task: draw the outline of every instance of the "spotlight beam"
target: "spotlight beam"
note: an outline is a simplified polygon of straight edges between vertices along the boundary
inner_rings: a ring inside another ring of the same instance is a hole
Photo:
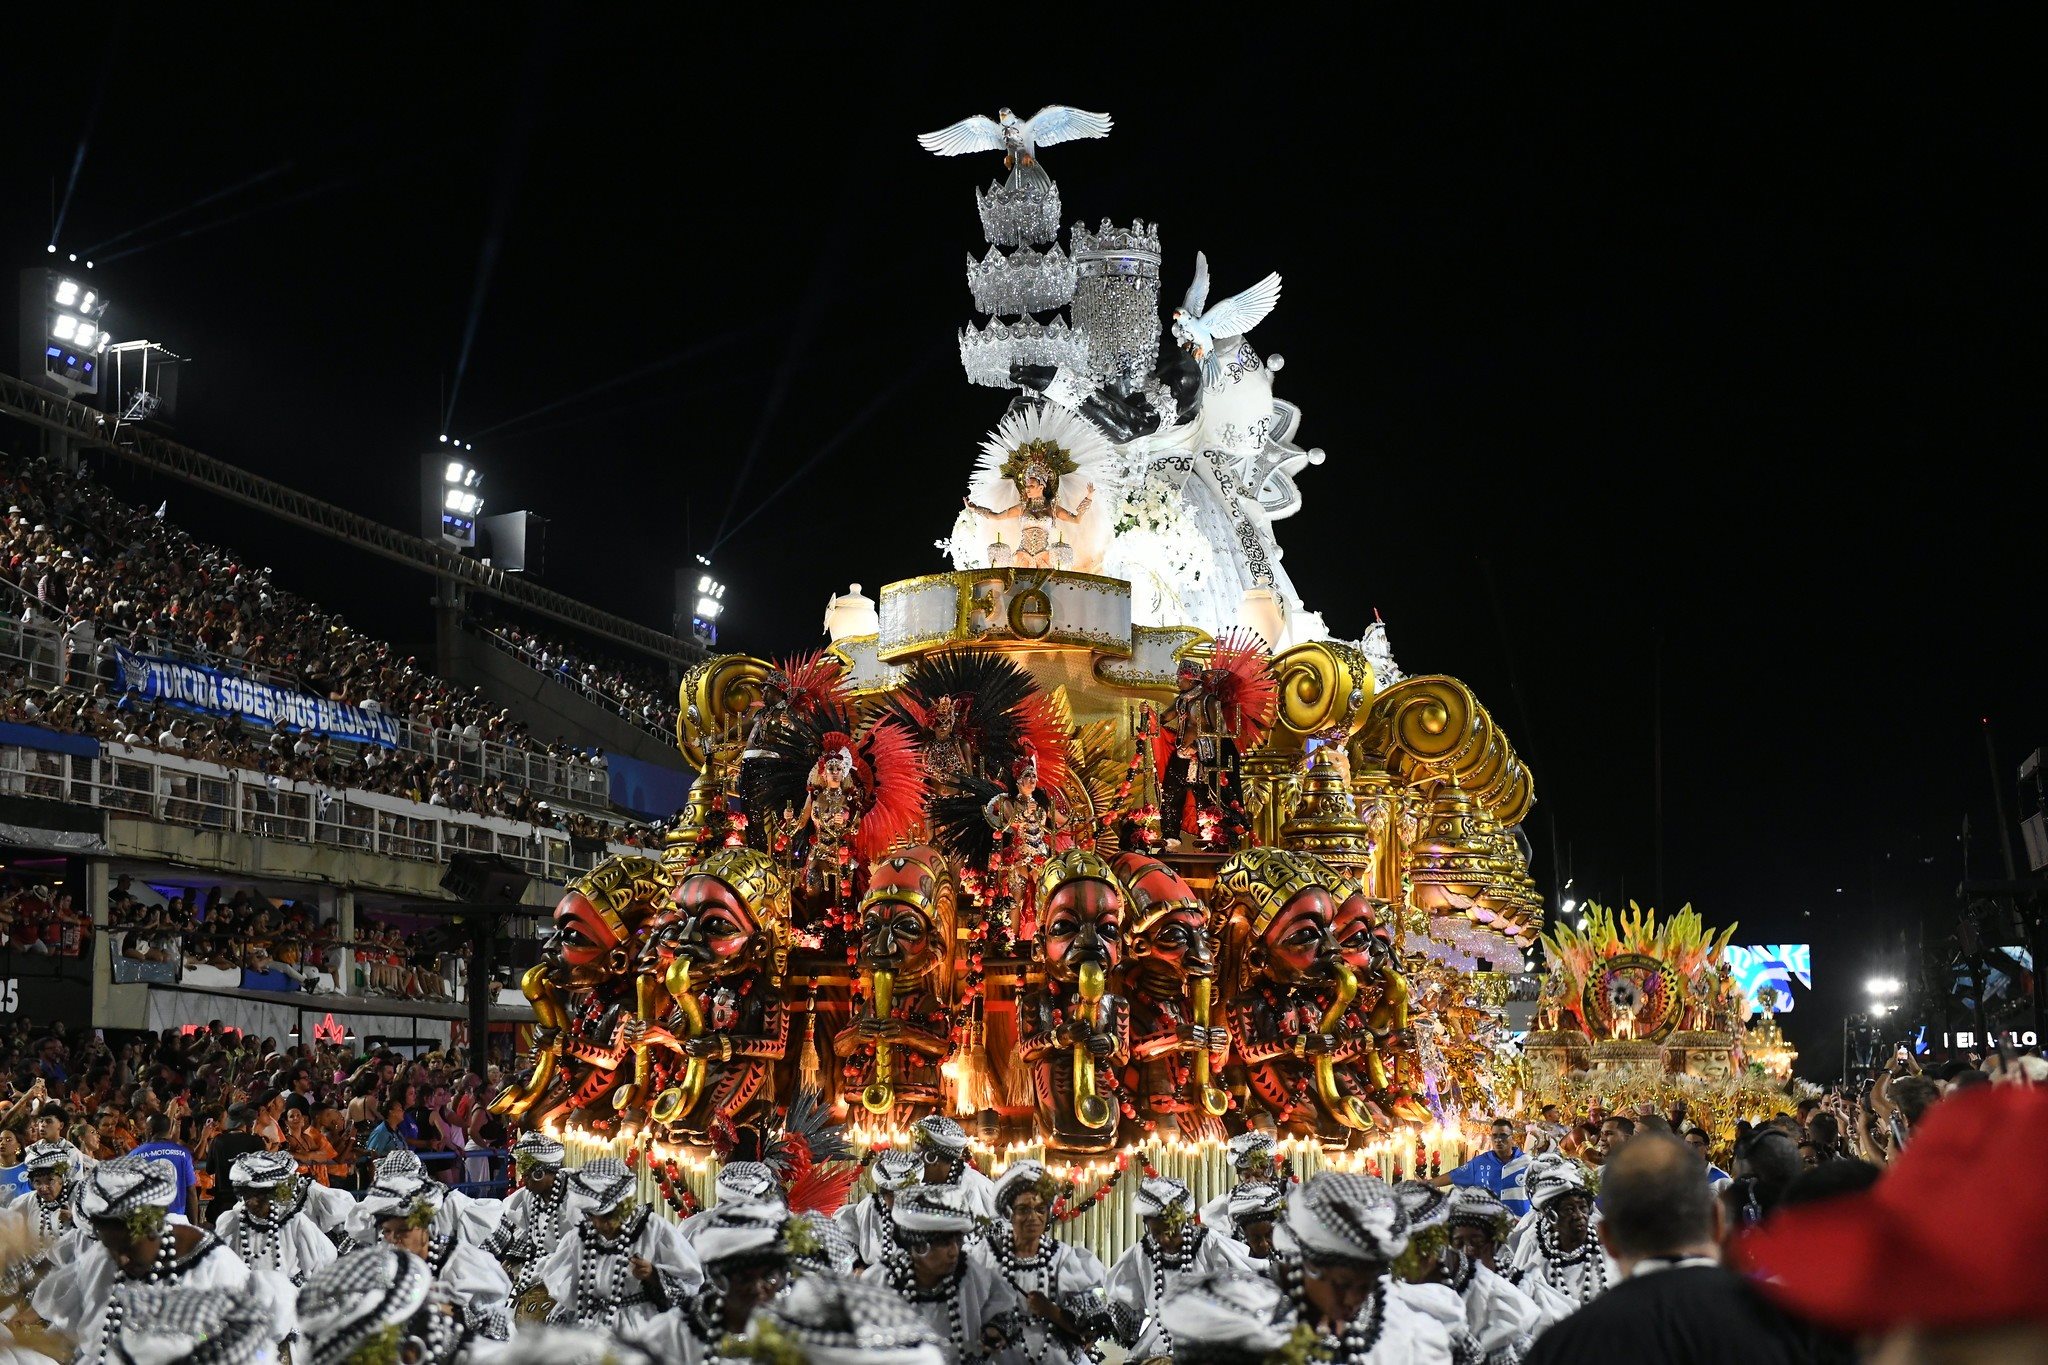
[[[101,64],[91,106],[75,152],[65,190],[53,222],[49,243],[53,249],[60,239],[68,212],[103,102],[125,30],[127,14],[125,10],[117,19],[106,55]]]
[[[905,369],[892,384],[874,397],[867,406],[751,509],[744,517],[715,539],[711,548],[714,553],[819,464],[877,417],[916,380],[920,379],[954,349],[950,343],[930,351],[919,363]]]
[[[82,249],[81,254],[95,255],[107,248],[203,207],[286,173],[295,167],[295,161],[289,160],[194,200],[137,226],[111,236]]]
[[[489,290],[523,178],[528,148],[550,62],[551,46],[542,24],[537,21],[528,34],[520,102],[500,152],[493,200],[478,263],[457,362],[441,426],[444,430],[451,426]]]

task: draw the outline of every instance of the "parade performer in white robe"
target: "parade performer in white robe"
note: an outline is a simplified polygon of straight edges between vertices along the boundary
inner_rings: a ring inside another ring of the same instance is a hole
[[[1593,1195],[1582,1168],[1576,1162],[1566,1161],[1537,1170],[1532,1167],[1528,1186],[1535,1223],[1515,1253],[1513,1264],[1577,1307],[1592,1301],[1620,1279],[1593,1232]]]
[[[922,1154],[898,1149],[888,1149],[879,1153],[868,1166],[873,1190],[857,1202],[839,1210],[834,1216],[840,1228],[853,1243],[860,1265],[865,1266],[879,1264],[893,1239],[890,1212],[896,1195],[920,1180],[924,1165]]]
[[[725,1336],[743,1332],[753,1313],[787,1287],[794,1258],[819,1250],[811,1224],[775,1202],[743,1202],[718,1206],[692,1245],[702,1263],[705,1283],[698,1293],[628,1332],[627,1341],[650,1352],[658,1360],[686,1365],[706,1365]]]
[[[1291,1191],[1284,1214],[1274,1230],[1273,1272],[1303,1320],[1319,1334],[1318,1352],[1332,1365],[1451,1365],[1454,1359],[1450,1337],[1439,1320],[1413,1306],[1396,1291],[1388,1275],[1390,1265],[1408,1246],[1408,1220],[1391,1188],[1375,1177],[1325,1170]]]
[[[1449,1191],[1415,1180],[1397,1184],[1395,1192],[1410,1220],[1410,1245],[1395,1265],[1395,1274],[1411,1288],[1447,1291],[1457,1299],[1458,1318],[1450,1325],[1461,1329],[1473,1357],[1487,1365],[1517,1365],[1546,1321],[1534,1300],[1485,1265],[1469,1257],[1452,1242],[1450,1222],[1452,1201]],[[1455,1343],[1460,1331],[1451,1331]]]
[[[176,1362],[180,1365],[271,1365],[280,1359],[271,1336],[277,1326],[274,1306],[263,1296],[224,1290],[130,1283],[116,1288],[120,1322],[111,1345],[110,1356],[126,1365],[152,1365],[156,1362]]]
[[[19,1227],[19,1235],[36,1249],[10,1267],[2,1288],[20,1294],[29,1294],[54,1265],[75,1256],[81,1239],[71,1235],[76,1227],[74,1211],[75,1194],[67,1145],[41,1140],[24,1149],[22,1165],[30,1183],[28,1191],[0,1209],[0,1219]]]
[[[1225,1269],[1184,1278],[1168,1296],[1161,1310],[1163,1328],[1174,1338],[1174,1365],[1295,1365],[1312,1358],[1317,1334],[1301,1322],[1285,1292],[1269,1277]]]
[[[1090,1347],[1113,1332],[1113,1315],[1104,1292],[1107,1278],[1103,1264],[1088,1248],[1060,1241],[1051,1236],[1052,1209],[1066,1189],[1040,1162],[1026,1159],[1013,1163],[993,1185],[997,1219],[968,1253],[992,1268],[1022,1300],[1020,1320],[1005,1331],[1011,1342],[996,1358],[999,1365],[1082,1365],[1091,1359]]]
[[[433,1234],[438,1240],[482,1245],[495,1229],[503,1211],[503,1200],[477,1198],[443,1185],[443,1196],[437,1209]],[[394,1150],[377,1163],[371,1187],[349,1213],[346,1226],[349,1245],[344,1250],[375,1244],[375,1230],[363,1224],[360,1204],[408,1188],[406,1181],[428,1179],[416,1154],[403,1148]]]
[[[1237,1185],[1252,1182],[1281,1185],[1276,1159],[1276,1139],[1272,1133],[1256,1129],[1229,1137],[1226,1146],[1226,1154]],[[1220,1229],[1229,1224],[1228,1208],[1232,1191],[1226,1190],[1200,1207],[1199,1216],[1205,1226]]]
[[[515,1306],[539,1283],[541,1269],[558,1245],[576,1213],[569,1201],[571,1182],[563,1170],[565,1152],[560,1142],[540,1131],[523,1132],[513,1146],[513,1160],[521,1185],[504,1202],[499,1224],[480,1249],[499,1260],[511,1276]],[[545,1312],[532,1313],[522,1308],[519,1316],[545,1318]]]
[[[1574,1311],[1577,1305],[1544,1284],[1540,1276],[1528,1269],[1517,1269],[1503,1264],[1504,1244],[1516,1218],[1496,1196],[1481,1187],[1462,1187],[1451,1190],[1448,1220],[1452,1243],[1469,1259],[1521,1291],[1539,1313],[1536,1333]]]
[[[422,1259],[463,1316],[464,1325],[479,1337],[497,1341],[507,1340],[511,1332],[511,1280],[497,1262],[469,1243],[438,1237],[434,1231],[445,1200],[445,1189],[438,1182],[420,1179],[393,1178],[388,1192],[364,1200],[379,1240]]]
[[[78,1365],[99,1365],[107,1360],[119,1315],[113,1311],[113,1290],[124,1282],[241,1291],[250,1283],[249,1269],[218,1238],[188,1224],[168,1212],[177,1192],[178,1174],[168,1162],[122,1158],[96,1164],[84,1179],[74,1212],[96,1240],[50,1272],[33,1296],[34,1311],[56,1332],[76,1342]]]
[[[1193,1271],[1204,1244],[1213,1234],[1194,1220],[1193,1195],[1185,1183],[1165,1176],[1143,1179],[1133,1202],[1145,1229],[1141,1239],[1126,1249],[1107,1273],[1108,1297],[1122,1307],[1124,1332],[1136,1334],[1125,1341],[1130,1358],[1137,1359],[1172,1354],[1172,1339],[1160,1322],[1159,1308],[1180,1279]]]
[[[274,1273],[288,1281],[293,1295],[311,1273],[332,1262],[338,1253],[306,1213],[302,1186],[311,1183],[288,1153],[259,1151],[242,1154],[230,1166],[230,1181],[239,1199],[217,1222],[216,1233],[254,1273]]]
[[[1250,1180],[1238,1183],[1224,1199],[1224,1206],[1218,1221],[1212,1221],[1206,1212],[1203,1220],[1210,1232],[1198,1250],[1192,1270],[1199,1275],[1229,1270],[1255,1274],[1266,1274],[1272,1250],[1273,1228],[1285,1204],[1287,1188],[1279,1183]],[[1204,1208],[1214,1208],[1216,1200]]]
[[[722,1166],[714,1180],[714,1201],[712,1205],[688,1216],[678,1225],[683,1241],[693,1243],[699,1231],[706,1226],[717,1208],[738,1203],[758,1203],[783,1204],[783,1188],[773,1168],[762,1162],[744,1160],[729,1162]]]
[[[751,1360],[799,1360],[809,1365],[950,1365],[945,1343],[924,1316],[891,1291],[886,1282],[821,1273],[801,1276],[783,1295],[760,1308],[749,1325],[745,1349]]]
[[[573,1175],[571,1196],[582,1212],[542,1269],[541,1281],[554,1304],[552,1323],[617,1332],[631,1329],[695,1294],[704,1281],[699,1259],[673,1223],[654,1216],[651,1207],[635,1205],[635,1178],[618,1158],[602,1157],[591,1161]]]
[[[379,1245],[347,1254],[310,1276],[297,1301],[300,1338],[294,1353],[295,1365],[459,1365],[473,1339],[462,1315],[423,1258],[397,1247]]]
[[[994,1217],[993,1181],[970,1163],[967,1156],[969,1141],[964,1129],[953,1119],[940,1115],[931,1115],[921,1119],[912,1128],[914,1146],[925,1162],[920,1184],[937,1187],[958,1187],[966,1194],[969,1207],[982,1218]]]
[[[898,1194],[892,1214],[896,1237],[883,1262],[862,1271],[862,1277],[899,1295],[937,1333],[949,1362],[964,1362],[998,1351],[1008,1343],[1002,1331],[1023,1305],[1018,1295],[987,1263],[968,1256],[963,1243],[977,1226],[977,1214],[960,1187],[917,1185]]]

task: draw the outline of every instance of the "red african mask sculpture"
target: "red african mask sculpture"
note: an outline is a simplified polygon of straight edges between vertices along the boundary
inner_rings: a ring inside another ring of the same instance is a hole
[[[1040,928],[1034,951],[1042,972],[1019,996],[1019,1055],[1032,1074],[1035,1105],[1048,1149],[1075,1152],[1104,1151],[1115,1145],[1121,1108],[1121,1071],[1130,1056],[1130,1017],[1127,1001],[1110,992],[1108,982],[1120,959],[1128,894],[1108,861],[1091,851],[1076,848],[1049,858],[1039,880]]]

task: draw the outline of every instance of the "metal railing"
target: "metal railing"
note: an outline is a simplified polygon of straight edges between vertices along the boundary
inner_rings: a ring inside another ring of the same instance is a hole
[[[144,430],[129,426],[116,442],[114,426],[103,413],[63,398],[10,375],[0,374],[0,412],[66,435],[84,446],[110,452],[141,466],[342,541],[358,549],[455,581],[469,590],[495,597],[630,649],[689,666],[707,655],[702,643],[656,631],[545,588],[527,579],[303,494]]]
[[[674,730],[646,718],[626,700],[600,687],[587,682],[572,670],[578,661],[568,658],[551,661],[490,626],[480,622],[465,622],[466,628],[489,644],[551,681],[573,692],[583,699],[617,716],[640,731],[666,743],[675,743]]]
[[[457,852],[496,854],[541,879],[559,883],[593,866],[600,854],[575,852],[569,833],[494,817],[460,813],[402,798],[290,781],[249,770],[181,758],[124,745],[103,743],[98,758],[0,744],[0,793],[24,795],[97,808],[114,815],[212,832],[226,832],[355,850],[400,860],[444,864]],[[631,846],[612,844],[605,851],[630,853]]]
[[[460,776],[474,783],[506,781],[540,799],[563,802],[603,814],[610,811],[608,770],[579,757],[553,755],[482,739],[467,744],[447,730],[437,731],[413,716],[399,720],[400,745],[393,753],[430,759],[438,769],[453,762]],[[26,621],[14,615],[0,615],[0,670],[12,664],[23,665],[30,685],[55,691],[84,693],[103,678],[91,670],[71,671],[64,647],[65,621]],[[165,647],[158,652],[170,657],[193,656],[207,665],[295,690],[304,690],[301,682],[272,670],[249,668],[231,659],[204,659],[204,651]],[[339,757],[352,760],[368,747],[339,739],[328,741]],[[0,578],[0,599],[24,605],[35,600]],[[262,726],[244,726],[252,736],[269,734]]]

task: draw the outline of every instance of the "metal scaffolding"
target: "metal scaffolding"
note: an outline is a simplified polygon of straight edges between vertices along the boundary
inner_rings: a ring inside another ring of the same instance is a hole
[[[611,643],[688,666],[702,660],[708,652],[700,641],[678,638],[614,615],[399,530],[303,494],[137,427],[121,427],[97,410],[65,399],[10,375],[0,374],[0,413],[63,434],[82,447],[103,450],[155,472],[172,477],[333,538],[362,551],[411,566],[461,586],[566,624]]]

